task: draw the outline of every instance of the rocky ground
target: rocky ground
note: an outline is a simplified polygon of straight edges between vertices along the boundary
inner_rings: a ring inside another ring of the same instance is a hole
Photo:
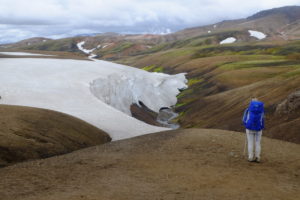
[[[0,169],[0,197],[7,200],[42,200],[55,200],[60,199],[85,200],[108,199],[121,200],[185,199],[218,199],[229,200],[235,199],[250,200],[254,199],[261,200],[274,199],[295,200],[300,198],[300,145],[267,138],[262,139],[262,163],[249,163],[243,154],[244,140],[244,134],[236,132],[208,129],[186,129],[152,134],[110,143],[81,150],[61,156],[17,164],[12,166]]]

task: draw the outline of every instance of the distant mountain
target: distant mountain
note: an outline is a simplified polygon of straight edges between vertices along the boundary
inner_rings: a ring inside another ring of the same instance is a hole
[[[261,18],[270,16],[275,15],[281,14],[282,15],[288,19],[289,19],[290,23],[300,19],[300,6],[287,6],[285,7],[275,8],[267,10],[262,11],[255,14],[247,18],[249,20],[253,20]]]
[[[52,39],[41,37],[33,37],[35,38],[31,38],[19,41],[20,42],[10,44],[2,45],[0,47],[3,46],[1,47],[12,48],[24,48],[29,46],[38,44],[43,43],[49,41],[53,40]]]
[[[13,44],[0,46],[0,48],[9,48],[23,50],[43,50],[58,51],[81,52],[77,47],[77,42],[85,41],[84,49],[95,49],[93,53],[102,59],[113,60],[118,59],[123,56],[142,54],[175,47],[182,47],[186,45],[191,45],[193,40],[200,41],[195,43],[198,45],[218,44],[222,41],[228,38],[234,38],[236,43],[243,42],[254,42],[260,40],[248,32],[253,30],[266,37],[262,41],[279,41],[300,39],[300,6],[288,6],[286,7],[276,8],[259,12],[247,18],[234,20],[228,20],[205,26],[190,28],[173,33],[163,35],[159,34],[130,34],[104,33],[82,34],[75,37],[53,40],[45,38],[33,38]]]
[[[288,6],[286,7],[276,8],[259,12],[247,18],[234,20],[228,20],[220,22],[215,24],[204,26],[186,29],[178,32],[173,35],[178,38],[189,36],[189,37],[211,33],[213,33],[231,30],[239,31],[251,29],[258,30],[263,32],[268,35],[270,40],[276,40],[285,39],[283,40],[292,39],[300,39],[300,6]]]

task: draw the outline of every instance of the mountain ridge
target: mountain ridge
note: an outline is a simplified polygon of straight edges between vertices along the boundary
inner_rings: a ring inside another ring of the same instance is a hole
[[[284,26],[288,23],[293,23],[300,20],[300,6],[284,6],[286,7],[275,8],[261,11],[246,18],[230,20],[221,21],[217,23],[196,27],[187,28],[176,32],[164,35],[147,34],[129,34],[109,33],[93,34],[92,36],[87,34],[87,35],[82,34],[71,38],[91,38],[99,36],[105,36],[109,37],[113,36],[122,38],[123,36],[126,41],[126,37],[133,38],[136,36],[152,36],[154,38],[161,38],[158,40],[165,41],[172,41],[180,39],[183,37],[192,37],[200,34],[201,36],[209,31],[229,29],[243,30],[247,28],[255,28],[255,25],[258,30],[264,31],[268,34],[277,36],[277,40],[279,33],[285,31]],[[16,43],[5,45],[0,45],[0,47],[10,46],[14,47],[14,45],[23,45],[22,41],[23,42],[29,42],[34,41],[35,38],[30,38]],[[276,20],[269,19],[269,17],[274,18],[278,18],[281,20],[275,19]],[[289,33],[290,37],[294,36],[293,33]],[[68,38],[57,39],[59,40],[63,40]],[[49,40],[47,37],[43,40]],[[300,36],[296,36],[296,38],[300,38]],[[273,29],[281,29],[279,30],[275,30]],[[32,44],[37,43],[36,41]],[[264,28],[269,27],[271,28]]]
[[[249,20],[260,18],[268,16],[267,15],[280,14],[286,15],[290,20],[290,22],[292,22],[300,19],[300,6],[284,6],[286,7],[275,8],[261,11],[247,18],[247,19],[251,19]]]

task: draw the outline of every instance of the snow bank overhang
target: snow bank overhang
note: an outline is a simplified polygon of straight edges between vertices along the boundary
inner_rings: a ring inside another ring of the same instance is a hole
[[[187,80],[185,77],[186,73],[182,73],[174,75],[170,75],[162,73],[152,73],[144,71],[140,71],[133,73],[126,73],[120,74],[118,73],[112,74],[107,78],[99,78],[93,81],[90,85],[91,92],[98,98],[102,101],[111,106],[131,116],[130,107],[133,103],[139,105],[139,102],[143,102],[148,108],[158,113],[161,108],[174,106],[177,102],[177,96],[180,92],[180,90],[187,88]]]

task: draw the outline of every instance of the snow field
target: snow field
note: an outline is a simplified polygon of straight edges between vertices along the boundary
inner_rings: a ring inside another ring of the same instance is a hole
[[[53,55],[38,54],[32,53],[18,52],[0,52],[0,54],[6,55],[19,56],[51,56]]]
[[[178,88],[184,88],[186,81],[184,74],[171,75],[155,73],[151,73],[134,68],[126,66],[103,61],[87,61],[56,59],[24,58],[12,59],[10,58],[0,59],[0,94],[1,98],[0,103],[4,104],[28,106],[49,109],[65,113],[81,119],[109,133],[113,140],[118,140],[155,132],[163,131],[169,129],[149,125],[129,116],[129,107],[133,102],[137,104],[140,100],[148,107],[156,111],[161,107],[168,107],[175,104],[177,100]]]

